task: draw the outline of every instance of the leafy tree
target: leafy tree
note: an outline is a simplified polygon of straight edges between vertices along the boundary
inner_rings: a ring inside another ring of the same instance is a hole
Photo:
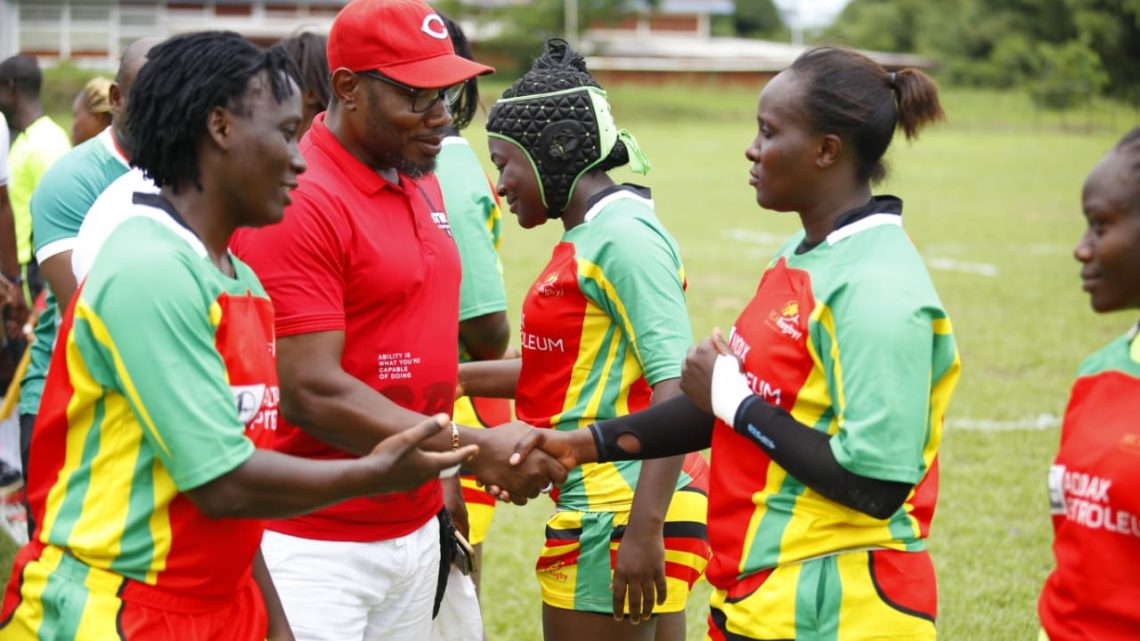
[[[1042,104],[1063,102],[1071,99],[1059,97],[1060,86],[1075,82],[1072,73],[1090,73],[1083,84],[1091,91],[1140,100],[1140,0],[942,0],[936,3],[919,0],[852,0],[825,34],[826,39],[868,49],[920,53],[941,61],[943,79],[953,83],[1005,87],[1029,85]]]
[[[1039,46],[1042,68],[1041,76],[1031,87],[1030,94],[1036,103],[1044,107],[1057,110],[1064,110],[1087,103],[1093,95],[1099,94],[1109,81],[1108,76],[1103,69],[1100,58],[1086,43],[1079,40],[1073,40],[1060,44],[1043,43]]]
[[[766,38],[773,38],[782,36],[788,31],[778,9],[771,0],[735,0],[735,10],[732,20],[736,35],[745,37]]]

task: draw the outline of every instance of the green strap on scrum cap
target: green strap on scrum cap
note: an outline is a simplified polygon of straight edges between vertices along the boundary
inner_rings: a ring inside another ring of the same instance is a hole
[[[651,164],[631,133],[625,129],[617,129],[606,92],[598,87],[585,87],[592,103],[599,134],[601,151],[600,160],[608,157],[619,138],[628,151],[630,168],[633,172],[644,175],[648,173]]]

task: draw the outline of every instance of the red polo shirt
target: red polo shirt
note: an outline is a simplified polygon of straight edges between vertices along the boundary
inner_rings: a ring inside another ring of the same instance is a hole
[[[299,144],[309,170],[301,175],[282,223],[264,228],[238,230],[231,243],[233,252],[256,271],[276,308],[276,334],[281,337],[313,332],[344,331],[343,369],[404,408],[427,414],[451,411],[456,380],[460,260],[445,217],[439,185],[433,175],[414,180],[401,173],[399,185],[390,183],[350,154],[325,126],[322,113]],[[270,522],[269,529],[295,536],[321,540],[372,541],[400,537],[418,529],[443,507],[439,481],[432,481],[413,491],[350,500],[308,515]],[[352,455],[324,444],[281,418],[275,448],[289,454],[317,459],[346,458]]]

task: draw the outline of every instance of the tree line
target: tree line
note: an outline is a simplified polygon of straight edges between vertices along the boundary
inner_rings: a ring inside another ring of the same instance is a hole
[[[1073,106],[1095,95],[1107,95],[1135,103],[1140,102],[1140,0],[911,0],[852,0],[822,36],[823,40],[870,49],[918,53],[929,56],[941,63],[940,77],[949,84],[1006,88],[1025,87],[1039,104],[1061,109]]]
[[[1039,105],[1060,109],[1076,106],[1094,96],[1109,96],[1140,105],[1140,0],[872,0],[852,0],[829,27],[808,35],[808,43],[832,43],[870,50],[915,53],[934,59],[940,81],[952,85],[1027,89]],[[472,9],[472,4],[458,0],[442,0],[437,4],[445,11],[498,24],[501,28],[479,46],[524,66],[534,54],[534,42],[565,34],[566,0],[533,0],[521,5],[507,5],[494,10]],[[736,0],[735,15],[714,17],[713,34],[787,41],[789,29],[772,0]],[[619,21],[631,12],[659,5],[661,0],[577,0],[579,28]]]

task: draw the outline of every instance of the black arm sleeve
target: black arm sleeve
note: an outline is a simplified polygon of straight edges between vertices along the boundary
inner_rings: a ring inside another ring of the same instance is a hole
[[[738,407],[733,429],[757,444],[792,476],[820,494],[836,502],[879,519],[889,518],[902,505],[913,486],[907,483],[874,479],[851,473],[838,463],[829,445],[830,436],[798,422],[783,409],[765,402],[758,396],[751,396]]]
[[[699,409],[684,395],[679,395],[641,411],[590,425],[598,454],[598,462],[663,458],[701,450],[710,446],[714,416]],[[624,435],[634,436],[637,450],[628,450],[621,447],[617,440]]]

